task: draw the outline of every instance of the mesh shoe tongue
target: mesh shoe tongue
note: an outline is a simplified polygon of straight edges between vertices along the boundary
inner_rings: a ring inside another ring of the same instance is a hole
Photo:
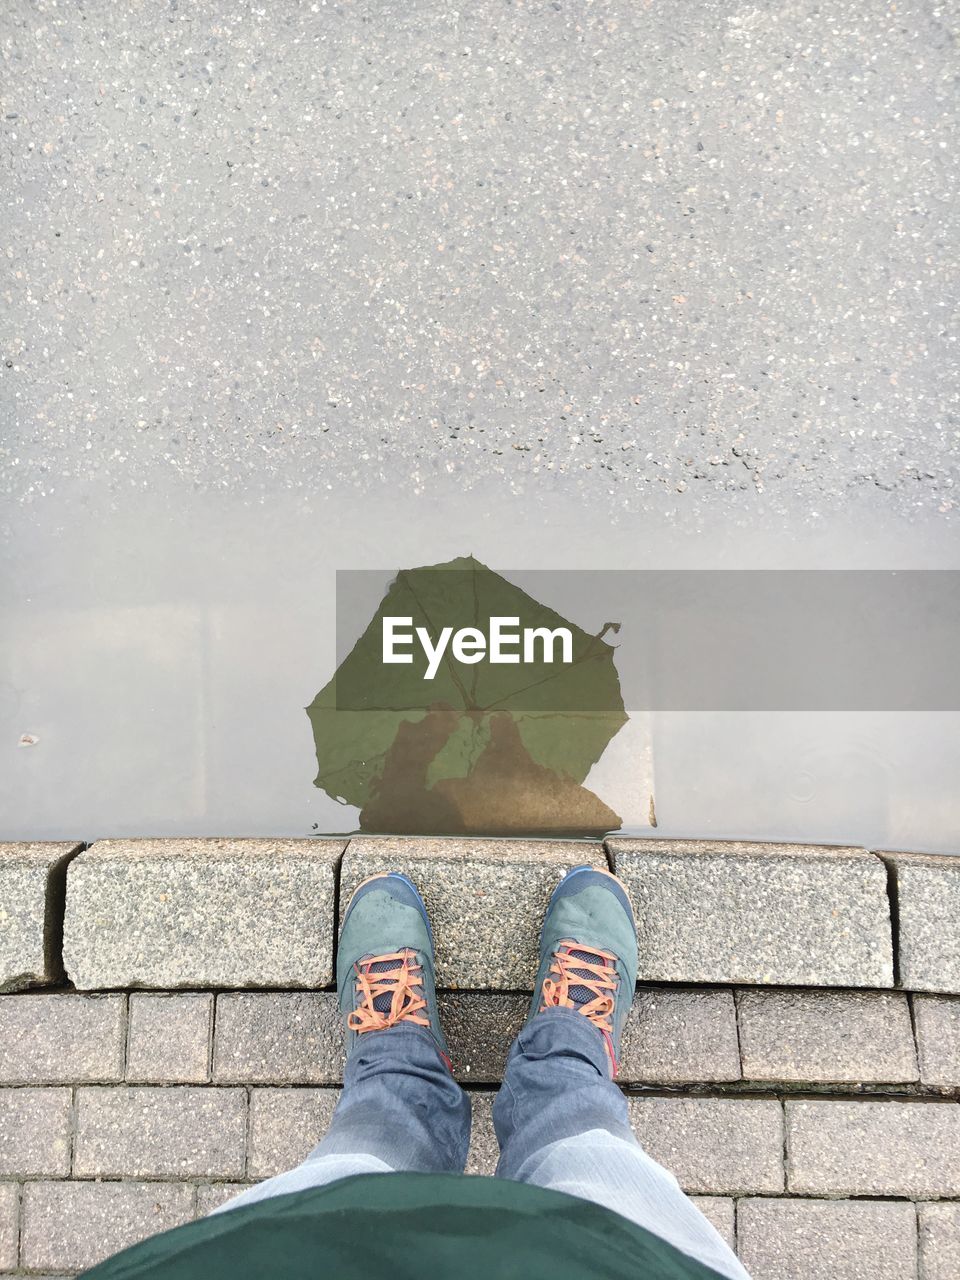
[[[575,1003],[580,1005],[588,1003],[595,998],[595,992],[588,987],[583,985],[576,984],[568,986],[568,996]],[[593,964],[602,963],[602,958],[595,953],[583,950],[570,949],[567,954],[572,958],[586,961]],[[571,977],[589,978],[593,976],[588,972],[570,969]]]
[[[392,992],[386,992],[374,997],[373,1006],[378,1013],[389,1014],[392,1002]],[[368,966],[368,973],[387,973],[398,969],[398,962],[394,960],[376,961]]]

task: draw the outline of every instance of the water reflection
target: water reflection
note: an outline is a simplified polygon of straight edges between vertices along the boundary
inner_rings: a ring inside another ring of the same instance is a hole
[[[359,824],[364,831],[449,834],[599,834],[620,827],[621,816],[581,784],[626,719],[612,645],[603,636],[620,624],[606,623],[592,635],[471,556],[399,572],[331,679],[308,707],[319,765],[315,784],[333,798],[360,806]],[[352,637],[352,575],[341,575],[337,590],[338,632]],[[494,662],[487,642],[494,618],[510,620],[510,661]],[[384,635],[397,636],[396,661],[384,662]],[[356,587],[363,596],[366,575],[361,573]]]
[[[321,504],[251,506],[207,496],[191,504],[141,496],[128,503],[81,503],[70,494],[36,521],[18,517],[0,553],[0,830],[6,838],[77,838],[153,834],[307,834],[372,829],[417,829],[417,804],[404,806],[412,785],[435,793],[425,830],[494,829],[520,812],[532,831],[570,825],[568,798],[536,769],[553,767],[527,747],[532,763],[521,758],[511,718],[490,717],[489,734],[463,747],[475,762],[473,794],[452,775],[438,791],[429,768],[439,742],[467,735],[469,716],[440,707],[425,711],[419,742],[411,728],[386,750],[380,793],[343,805],[316,786],[316,744],[305,708],[340,664],[334,626],[336,568],[384,568],[385,547],[394,565],[430,564],[470,546],[485,564],[543,568],[592,567],[951,566],[941,535],[866,525],[799,545],[772,532],[762,543],[733,531],[684,538],[637,518],[619,526],[602,510],[543,500],[510,514],[493,500],[467,502],[452,488],[428,503],[394,494],[387,527],[373,506],[342,495]],[[960,852],[960,716],[943,713],[643,713],[635,711],[625,688],[627,720],[574,783],[597,803],[574,791],[583,829],[614,827],[649,835],[652,799],[661,835],[817,840]],[[561,602],[545,602],[592,636],[616,611],[581,617]],[[390,579],[389,565],[366,610],[373,617]]]

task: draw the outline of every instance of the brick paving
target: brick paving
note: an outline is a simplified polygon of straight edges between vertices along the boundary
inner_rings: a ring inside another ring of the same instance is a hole
[[[891,986],[905,931],[913,930],[914,957],[949,957],[951,944],[903,912],[886,915],[874,895],[881,858],[863,851],[784,851],[784,846],[697,845],[691,858],[742,863],[719,871],[725,892],[707,875],[704,890],[728,937],[744,937],[757,921],[737,888],[748,864],[774,884],[787,866],[792,895],[782,912],[805,920],[809,945],[833,946],[854,923],[865,931],[839,956],[792,953],[786,967],[773,956],[780,936],[772,891],[763,902],[769,933],[757,928],[747,961],[722,949],[712,970],[709,952],[668,921],[657,924],[675,981],[641,979],[624,1042],[620,1076],[637,1134],[739,1251],[756,1280],[887,1279],[957,1280],[960,1262],[960,991],[929,991],[929,969],[918,969],[923,989]],[[0,1275],[68,1276],[137,1239],[208,1211],[236,1192],[301,1160],[322,1134],[338,1097],[344,1062],[340,1021],[332,989],[263,990],[222,988],[232,964],[209,954],[210,936],[171,931],[167,945],[194,950],[176,961],[180,972],[208,976],[201,989],[100,990],[90,959],[106,942],[97,941],[82,963],[86,990],[43,987],[57,971],[56,956],[25,991],[20,977],[0,998]],[[439,922],[441,1008],[457,1077],[471,1092],[475,1123],[467,1171],[492,1173],[498,1157],[490,1110],[508,1045],[527,1012],[531,944],[547,893],[567,865],[602,857],[602,846],[550,842],[364,841],[318,860],[353,880],[395,858],[425,881]],[[336,880],[332,871],[323,896],[304,902],[302,877],[278,875],[271,909],[308,913],[330,946],[315,969],[331,975]],[[680,853],[658,841],[645,868],[642,847],[630,845],[631,886],[659,884]],[[188,880],[201,885],[208,841],[177,842],[176,858],[193,860]],[[960,860],[936,859],[937,892],[952,901]],[[861,897],[837,925],[837,895],[851,873]],[[684,863],[665,900],[672,910],[693,889]],[[451,886],[462,852],[465,902],[457,904]],[[166,866],[162,842],[151,842],[150,866]],[[109,959],[102,987],[116,982],[116,960]],[[240,867],[243,842],[234,842],[229,856]],[[953,917],[938,899],[940,928]],[[801,865],[812,883],[804,903]],[[0,874],[0,888],[23,881]],[[162,956],[151,971],[170,972]]]
[[[960,1088],[960,998],[918,995],[912,998],[921,1077],[925,1085],[950,1089]]]
[[[960,880],[955,859],[949,856],[896,853],[883,855],[896,884],[899,919],[899,956],[902,981],[911,990],[951,993],[960,992]]]
[[[210,993],[187,995],[160,995],[137,993],[130,995],[127,1039],[126,1080],[137,1083],[202,1083],[210,1080],[214,998]]]
[[[243,1088],[208,1088],[174,1085],[167,1088],[152,1086],[82,1086],[76,1090],[76,1122],[73,1171],[78,1178],[213,1178],[236,1179],[244,1176],[248,1098]]]
[[[630,1121],[643,1148],[674,1173],[684,1190],[692,1194],[731,1195],[781,1192],[784,1188],[783,1143],[783,1108],[777,1099],[690,1097],[636,1097],[629,1099]]]
[[[820,1084],[843,1083],[910,1083],[920,1079],[907,995],[901,993],[755,990],[738,992],[737,1003],[744,1077],[756,1081]]]
[[[0,1089],[0,1176],[42,1176],[65,1177],[71,1173],[71,1163],[73,1091],[67,1087]]]
[[[953,1280],[960,1275],[960,1204],[926,1203],[918,1206],[920,1274],[923,1280]]]
[[[733,991],[726,989],[641,988],[636,995],[622,1038],[620,1071],[621,1078],[637,1084],[681,1085],[741,1080],[742,1075],[741,1057],[738,1047],[737,1015]]]
[[[126,997],[118,995],[82,997],[74,995],[41,992],[36,994],[8,995],[0,999],[0,1077],[6,1084],[68,1084],[98,1081],[118,1081],[123,1079],[126,1006]]]
[[[906,1201],[798,1200],[772,1199],[741,1199],[737,1212],[737,1227],[740,1256],[754,1280],[806,1280],[813,1276],[842,1276],[846,1280],[911,1280],[917,1276],[917,1217],[914,1205]]]
[[[892,1099],[873,1100],[861,1098],[853,1101],[789,1100],[785,1103],[788,1188],[800,1194],[836,1196],[854,1195],[907,1196],[918,1198],[960,1197],[960,1106],[954,1100]]]
[[[213,1078],[216,1083],[277,1084],[336,1083],[342,1078],[344,1059],[342,1022],[335,993],[232,993],[219,996],[213,1045]]]
[[[187,1183],[62,1181],[38,1181],[25,1184],[21,1208],[20,1265],[27,1270],[77,1272],[151,1234],[155,1234],[193,1219],[196,1207],[196,1189]]]

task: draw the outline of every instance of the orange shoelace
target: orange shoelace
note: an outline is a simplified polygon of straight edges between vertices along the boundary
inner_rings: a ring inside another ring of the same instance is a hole
[[[554,1007],[575,1008],[602,1032],[615,1075],[617,1066],[613,1048],[613,1029],[612,1018],[619,981],[616,969],[616,955],[597,948],[584,946],[574,941],[562,941],[554,954],[549,976],[543,982],[541,1011]]]
[[[359,1034],[370,1031],[387,1029],[403,1022],[410,1022],[429,1029],[429,1017],[422,1015],[428,1004],[422,994],[422,967],[416,964],[416,953],[409,948],[399,952],[365,958],[355,965],[358,1006],[348,1014],[347,1024],[349,1029]]]

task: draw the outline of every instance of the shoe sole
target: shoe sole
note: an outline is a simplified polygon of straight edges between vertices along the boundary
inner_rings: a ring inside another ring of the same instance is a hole
[[[341,934],[345,927],[356,898],[362,888],[375,881],[395,879],[404,883],[415,895],[417,906],[427,928],[431,949],[435,950],[433,931],[431,922],[427,913],[426,907],[419,890],[412,880],[403,873],[395,872],[379,873],[366,878],[356,887],[346,908]]]

